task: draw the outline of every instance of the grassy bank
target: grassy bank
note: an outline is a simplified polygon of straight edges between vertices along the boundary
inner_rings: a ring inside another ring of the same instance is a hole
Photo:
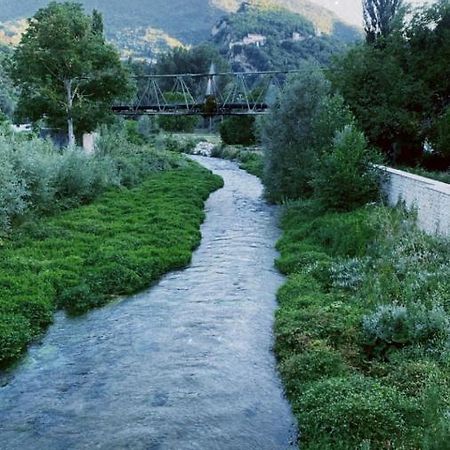
[[[257,177],[262,178],[264,165],[262,152],[244,147],[224,146],[216,146],[212,155],[214,157],[237,161],[240,168]]]
[[[189,263],[193,249],[198,245],[200,238],[199,227],[204,217],[203,203],[210,193],[221,186],[220,178],[192,163],[187,163],[177,169],[155,172],[147,176],[143,182],[135,187],[110,189],[89,205],[77,208],[52,217],[24,223],[1,242],[0,279],[0,362],[4,365],[16,358],[31,340],[51,323],[54,310],[61,307],[75,314],[100,306],[116,296],[127,295],[145,288],[167,271],[182,267]]]
[[[347,213],[320,213],[311,200],[291,205],[287,210],[282,225],[284,234],[278,245],[281,255],[277,262],[279,269],[289,277],[278,294],[279,308],[276,319],[276,351],[285,388],[299,422],[301,449],[448,449],[450,440],[448,413],[450,406],[450,242],[427,236],[417,230],[412,219],[403,212],[373,205]]]

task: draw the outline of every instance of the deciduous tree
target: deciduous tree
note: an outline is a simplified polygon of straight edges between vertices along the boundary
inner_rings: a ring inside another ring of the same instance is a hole
[[[122,65],[117,50],[105,41],[102,30],[103,26],[100,13],[96,12],[91,16],[85,14],[81,5],[69,2],[63,3],[52,2],[45,8],[40,9],[29,21],[29,25],[15,53],[11,74],[15,83],[21,91],[17,109],[18,118],[36,121],[44,117],[50,126],[67,130],[69,145],[75,145],[75,135],[91,131],[100,123],[106,122],[111,119],[111,104],[117,97],[128,97],[130,90],[129,74]]]

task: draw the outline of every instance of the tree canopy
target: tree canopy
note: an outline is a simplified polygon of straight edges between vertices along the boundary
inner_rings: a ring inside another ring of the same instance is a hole
[[[431,6],[414,11],[409,21],[404,23],[382,39],[382,45],[362,44],[354,48],[338,59],[333,68],[329,73],[334,86],[344,97],[371,144],[381,149],[389,158],[391,162],[410,165],[421,163],[433,169],[446,169],[450,164],[450,127],[448,123],[450,111],[450,5],[447,0],[442,0]],[[427,143],[431,144],[433,152],[424,152]]]
[[[92,16],[85,14],[81,5],[69,2],[61,3],[52,2],[45,8],[40,9],[29,21],[28,28],[15,52],[11,73],[14,82],[21,89],[16,113],[19,119],[37,121],[44,118],[50,127],[67,130],[70,144],[74,144],[74,136],[94,130],[100,123],[108,122],[111,118],[111,105],[114,99],[128,96],[131,88],[128,73],[121,63],[118,53],[114,47],[104,41],[102,16],[95,11]]]

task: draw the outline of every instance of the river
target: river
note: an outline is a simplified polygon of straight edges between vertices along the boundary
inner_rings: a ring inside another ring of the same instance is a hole
[[[0,390],[0,449],[5,450],[103,449],[190,450],[271,450],[291,448],[295,437],[294,421],[275,368],[272,330],[276,291],[283,280],[273,267],[275,255],[274,244],[279,235],[276,210],[261,199],[262,188],[259,180],[241,170],[232,162],[200,157],[194,158],[224,178],[225,187],[211,195],[206,205],[206,219],[202,227],[202,243],[193,256],[192,264],[186,269],[166,275],[158,284],[135,296],[121,300],[77,318],[68,318],[61,311],[40,343],[33,345],[18,366],[3,375]]]

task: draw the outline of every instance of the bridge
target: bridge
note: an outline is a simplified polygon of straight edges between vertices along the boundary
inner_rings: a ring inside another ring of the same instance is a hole
[[[112,106],[113,112],[119,115],[134,117],[144,115],[170,115],[174,116],[189,115],[201,115],[205,117],[239,115],[261,115],[267,113],[276,98],[277,94],[290,74],[296,73],[300,71],[227,72],[216,72],[214,64],[208,73],[153,75],[135,77],[137,88],[137,93],[134,99],[128,104],[119,103]]]

